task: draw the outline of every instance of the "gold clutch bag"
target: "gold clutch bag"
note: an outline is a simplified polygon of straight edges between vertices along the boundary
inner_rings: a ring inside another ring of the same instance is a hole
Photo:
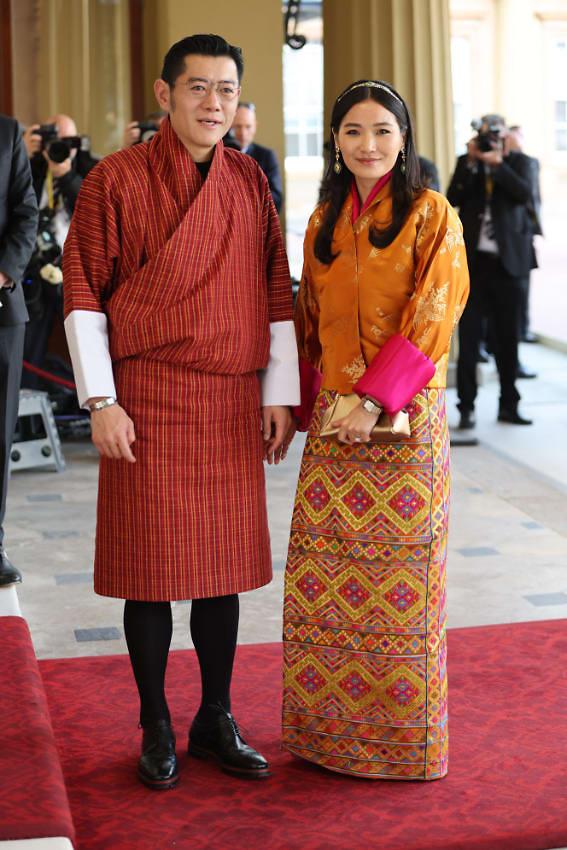
[[[378,441],[396,441],[411,436],[408,413],[403,410],[391,416],[382,410],[378,420],[371,433],[371,439]],[[357,394],[353,393],[348,395],[338,395],[333,403],[324,413],[321,419],[320,436],[324,437],[337,435],[339,428],[331,425],[334,420],[341,419],[349,414],[360,402],[360,398]]]

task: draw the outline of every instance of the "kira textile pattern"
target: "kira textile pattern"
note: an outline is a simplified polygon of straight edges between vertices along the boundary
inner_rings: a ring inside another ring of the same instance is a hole
[[[233,711],[248,740],[269,758],[273,776],[267,782],[247,782],[221,774],[215,765],[186,757],[184,736],[199,703],[200,676],[194,651],[171,651],[167,676],[168,696],[177,735],[181,777],[177,788],[165,794],[151,792],[139,784],[134,770],[139,753],[140,732],[136,728],[138,704],[127,655],[40,661],[77,833],[76,850],[243,850],[342,850],[352,847],[376,850],[543,850],[567,846],[567,761],[562,755],[562,742],[567,739],[567,620],[448,630],[451,695],[451,770],[442,782],[369,782],[321,769],[280,749],[281,644],[239,646],[237,653],[233,689]],[[11,798],[21,807],[26,798]],[[14,731],[16,718],[7,715]]]
[[[303,457],[291,527],[284,600],[284,661],[283,744],[290,752],[332,770],[370,778],[433,780],[446,775],[448,762],[445,582],[449,487],[449,451],[444,390],[426,389],[416,395],[409,406],[411,437],[396,442],[347,445],[318,435],[320,416],[337,395],[331,391],[320,392]]]

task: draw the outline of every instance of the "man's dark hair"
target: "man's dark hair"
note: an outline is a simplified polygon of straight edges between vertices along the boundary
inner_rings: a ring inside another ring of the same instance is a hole
[[[225,39],[220,36],[212,34],[198,34],[183,38],[170,47],[164,59],[161,75],[161,79],[168,83],[171,88],[176,80],[185,71],[185,57],[189,55],[199,55],[217,57],[229,57],[235,62],[239,83],[242,77],[244,66],[241,48],[229,44]]]

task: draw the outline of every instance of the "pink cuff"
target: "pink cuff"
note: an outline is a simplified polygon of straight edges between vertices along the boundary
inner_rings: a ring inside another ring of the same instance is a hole
[[[396,334],[387,341],[354,387],[354,391],[360,396],[369,395],[381,404],[387,413],[396,413],[406,406],[413,397],[428,384],[436,371],[434,363],[405,337]]]
[[[301,402],[299,406],[292,407],[293,414],[297,421],[299,431],[308,431],[316,399],[321,385],[322,377],[321,373],[305,359],[299,358],[300,387],[300,394]]]

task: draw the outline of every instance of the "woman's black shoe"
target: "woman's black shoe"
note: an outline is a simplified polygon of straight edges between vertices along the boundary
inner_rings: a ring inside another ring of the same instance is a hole
[[[199,712],[192,723],[189,734],[188,753],[194,757],[206,759],[211,758],[217,761],[225,772],[246,778],[262,779],[269,776],[269,766],[264,757],[246,744],[241,735],[237,724],[232,715],[220,705],[207,706],[206,713]]]
[[[170,722],[166,720],[159,720],[143,728],[142,753],[138,763],[138,778],[147,786],[155,790],[165,790],[173,787],[177,782],[179,777],[175,749],[175,737]]]

